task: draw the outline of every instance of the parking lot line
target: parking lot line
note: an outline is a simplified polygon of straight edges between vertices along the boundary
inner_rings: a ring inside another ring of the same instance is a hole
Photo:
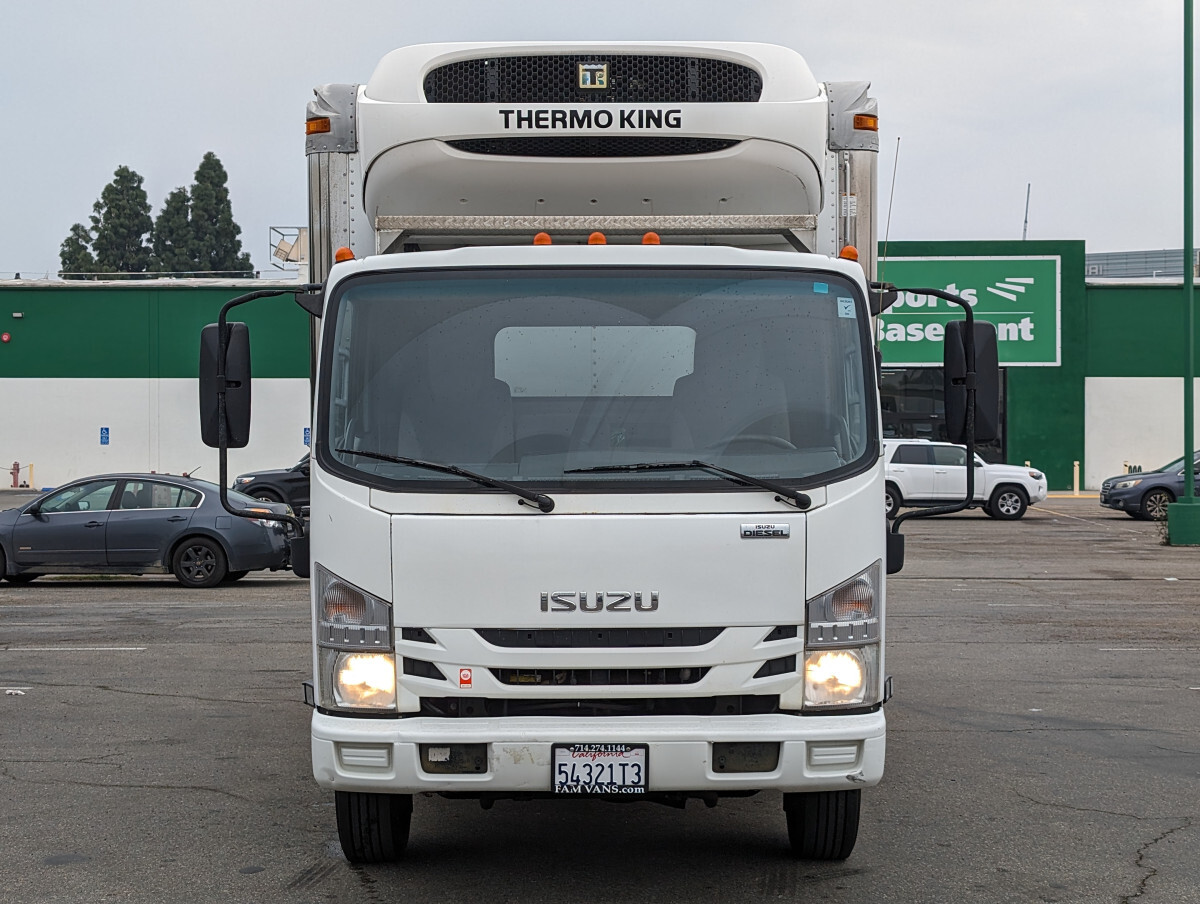
[[[0,652],[138,652],[146,650],[146,647],[101,646],[42,646],[40,647],[0,647]]]

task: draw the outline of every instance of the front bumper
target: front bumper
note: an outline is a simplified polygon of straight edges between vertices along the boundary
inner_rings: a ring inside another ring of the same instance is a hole
[[[816,716],[778,714],[714,717],[561,718],[527,717],[460,719],[427,718],[383,719],[346,718],[313,712],[311,741],[314,778],[323,788],[344,791],[391,793],[452,792],[481,795],[548,792],[551,787],[551,747],[555,743],[648,744],[649,792],[740,792],[754,790],[806,791],[837,790],[875,785],[882,777],[885,755],[885,716],[878,711],[869,714]],[[712,742],[780,742],[780,758],[774,771],[759,773],[718,773],[713,770]],[[488,772],[450,775],[426,773],[421,767],[418,744],[487,744]]]

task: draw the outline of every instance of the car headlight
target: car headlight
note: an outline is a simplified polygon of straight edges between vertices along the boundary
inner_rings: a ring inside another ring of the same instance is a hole
[[[1028,473],[1031,478],[1036,481],[1041,481],[1044,477],[1042,472],[1035,470],[1030,470]]]
[[[880,666],[882,563],[878,561],[862,572],[827,592],[807,602],[805,653],[803,683],[803,708],[807,711],[830,708],[871,706],[883,699]]]
[[[1124,489],[1136,486],[1142,482],[1141,477],[1136,479],[1132,479],[1120,481],[1115,484],[1113,488],[1116,489]]]
[[[394,711],[396,707],[397,681],[391,605],[333,574],[318,563],[313,566],[317,613],[318,673],[316,677],[318,706],[331,709],[382,710]]]
[[[337,655],[333,670],[333,690],[334,702],[338,707],[361,709],[394,709],[396,698],[396,673],[395,656],[391,653],[342,653]]]
[[[234,482],[235,486],[240,485],[244,485],[252,482],[254,478],[249,476],[239,476],[234,478]]]

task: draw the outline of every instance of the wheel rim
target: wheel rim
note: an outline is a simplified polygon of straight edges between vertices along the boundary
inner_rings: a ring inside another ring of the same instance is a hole
[[[1168,499],[1163,493],[1152,493],[1146,498],[1145,505],[1146,512],[1153,520],[1161,520],[1165,518],[1167,514]]]
[[[1009,515],[1013,515],[1019,512],[1021,508],[1021,498],[1014,492],[1005,492],[1000,495],[997,500],[996,507],[1002,514]]]
[[[885,514],[891,514],[895,507],[893,496],[889,493],[885,493]]]
[[[205,546],[196,545],[186,548],[181,558],[180,566],[183,573],[190,582],[200,582],[212,576],[216,567],[216,557],[213,551]]]

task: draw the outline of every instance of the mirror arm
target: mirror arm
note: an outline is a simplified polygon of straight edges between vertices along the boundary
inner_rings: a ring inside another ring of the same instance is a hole
[[[965,299],[946,291],[932,288],[906,288],[897,290],[919,295],[927,295],[937,297],[959,306],[964,309],[966,326],[964,341],[967,372],[965,376],[966,400],[966,457],[964,461],[966,472],[966,496],[963,501],[949,505],[911,510],[900,514],[892,521],[891,532],[898,534],[900,525],[905,520],[959,512],[967,509],[974,501],[975,467],[966,465],[975,461],[975,421],[976,367],[973,312],[971,306]]]
[[[291,515],[271,515],[267,518],[262,517],[263,513],[234,508],[228,498],[228,440],[226,426],[226,360],[229,337],[228,312],[234,308],[260,298],[290,294],[320,292],[324,284],[302,284],[296,288],[259,290],[234,298],[223,305],[218,316],[219,351],[217,365],[217,388],[219,455],[219,493],[222,506],[228,513],[242,518],[281,521],[293,526],[300,536],[304,536],[306,527],[302,519]]]

